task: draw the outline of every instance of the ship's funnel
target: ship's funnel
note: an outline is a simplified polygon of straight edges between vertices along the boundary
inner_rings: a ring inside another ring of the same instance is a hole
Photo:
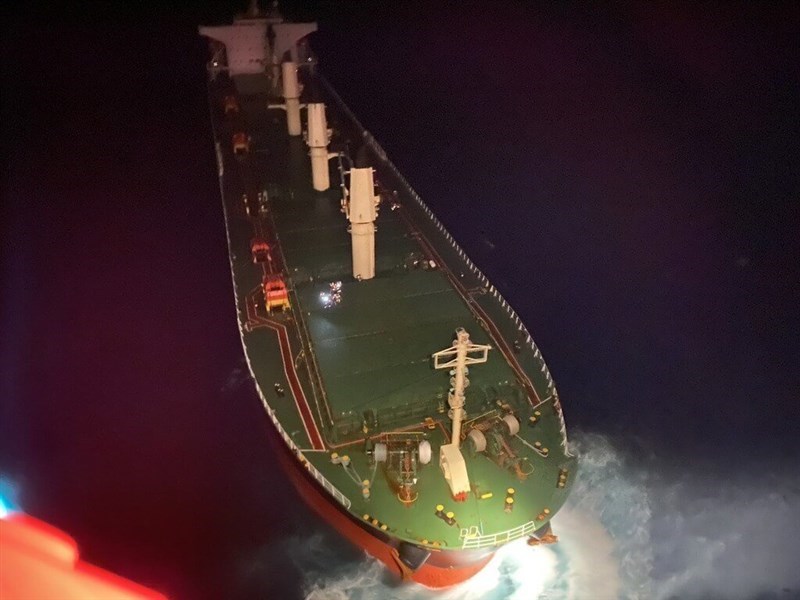
[[[285,108],[287,116],[288,135],[292,136],[297,136],[301,135],[300,103],[300,86],[298,80],[296,63],[288,61],[282,64],[282,72],[283,94],[285,101]]]
[[[375,227],[374,222],[377,217],[377,207],[379,198],[374,194],[374,184],[373,171],[371,167],[359,168],[354,167],[350,171],[350,183],[348,213],[348,217],[351,223],[350,227],[352,246],[353,276],[358,280],[370,279],[375,276]]]
[[[325,104],[316,102],[307,104],[308,127],[306,140],[310,150],[313,186],[316,191],[324,191],[330,188],[330,179],[328,162],[330,157],[327,146],[330,140],[330,133],[327,127]]]

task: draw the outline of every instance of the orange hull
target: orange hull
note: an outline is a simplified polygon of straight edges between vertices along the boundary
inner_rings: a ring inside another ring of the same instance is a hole
[[[281,439],[276,435],[270,435],[273,444],[280,447],[279,455],[284,469],[303,500],[319,515],[332,525],[337,531],[351,542],[382,562],[398,578],[406,581],[410,580],[431,588],[445,588],[464,582],[479,572],[492,558],[494,551],[445,551],[433,552],[427,561],[413,573],[399,560],[397,548],[392,543],[392,538],[381,539],[365,528],[362,524],[347,513],[313,481]]]

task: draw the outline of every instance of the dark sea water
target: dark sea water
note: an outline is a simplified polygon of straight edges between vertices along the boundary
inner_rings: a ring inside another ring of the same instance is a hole
[[[380,569],[308,512],[276,465],[265,437],[267,421],[248,380],[237,333],[205,88],[205,44],[196,34],[197,23],[223,22],[234,10],[227,4],[165,5],[151,12],[120,4],[17,8],[4,15],[2,42],[2,279],[0,283],[0,471],[24,510],[74,535],[85,559],[179,598],[800,598],[800,339],[800,13],[796,7],[731,4],[693,6],[537,7],[506,1],[443,8],[420,2],[389,5],[325,2],[295,8],[297,15],[320,18],[313,42],[327,76],[407,178],[523,318],[546,358],[560,391],[571,437],[582,457],[581,477],[568,505],[553,522],[562,544],[537,551],[518,545],[505,549],[478,579],[445,594],[392,586]]]

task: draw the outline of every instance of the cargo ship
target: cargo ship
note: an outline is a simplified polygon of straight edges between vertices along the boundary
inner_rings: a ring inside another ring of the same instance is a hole
[[[270,421],[267,428],[277,456],[304,500],[346,538],[382,562],[400,578],[438,589],[461,583],[481,570],[500,546],[524,537],[531,545],[557,541],[549,523],[568,497],[576,474],[576,458],[569,448],[559,395],[541,353],[515,311],[464,252],[326,80],[308,42],[317,24],[286,22],[275,7],[262,12],[255,2],[231,24],[198,28],[209,44],[208,89],[237,318],[244,352],[258,394]]]

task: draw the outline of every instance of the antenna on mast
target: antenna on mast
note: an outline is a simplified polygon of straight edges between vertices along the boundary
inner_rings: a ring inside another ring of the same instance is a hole
[[[469,385],[468,372],[468,365],[487,362],[491,346],[472,343],[468,332],[460,326],[456,331],[456,337],[451,347],[432,354],[435,370],[450,368],[451,386],[448,396],[448,401],[450,408],[449,415],[452,420],[452,430],[451,443],[440,446],[440,466],[446,480],[450,487],[453,498],[457,500],[464,500],[470,490],[470,486],[465,462],[460,450],[461,426],[465,414],[464,407],[465,399],[464,390]]]

